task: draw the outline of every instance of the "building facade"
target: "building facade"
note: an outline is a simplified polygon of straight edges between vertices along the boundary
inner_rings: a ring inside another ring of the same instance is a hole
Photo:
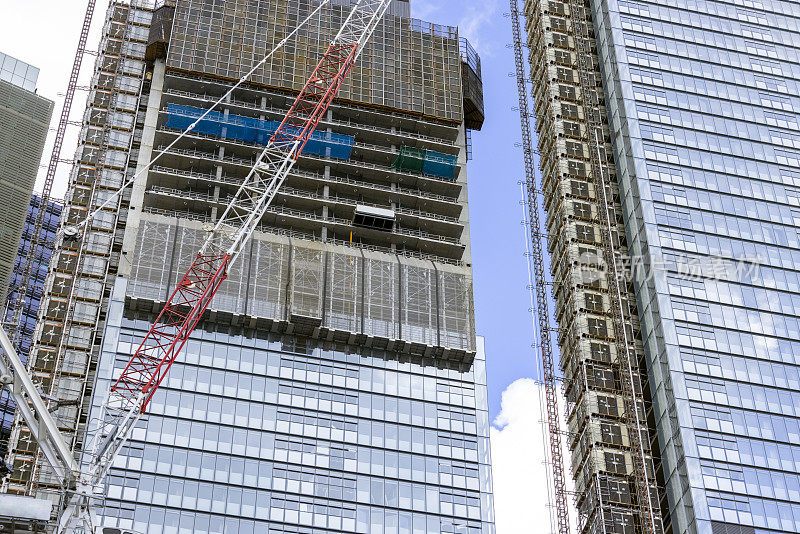
[[[0,302],[4,302],[15,265],[20,240],[28,211],[53,109],[53,102],[37,95],[36,90],[39,69],[0,52],[0,198],[4,199],[0,205]]]
[[[33,337],[45,283],[53,250],[53,244],[58,227],[62,208],[61,203],[50,201],[46,202],[35,194],[31,199],[21,238],[7,297],[9,303],[17,300],[21,280],[31,248],[35,246],[34,230],[41,211],[45,211],[39,242],[30,272],[30,281],[27,288],[27,294],[18,323],[14,317],[14,313],[10,306],[6,307],[4,323],[12,323],[16,325],[14,332],[16,347],[21,358],[25,363],[33,342]],[[0,458],[5,459],[8,452],[8,442],[14,418],[15,404],[5,388],[0,394]]]
[[[108,478],[108,494],[100,514],[106,526],[145,532],[493,532],[484,354],[474,328],[466,170],[468,129],[480,129],[483,119],[480,59],[454,28],[411,19],[409,2],[395,1],[244,253],[217,295],[205,320],[174,367]],[[143,2],[112,2],[106,26],[68,202],[64,224],[81,224],[87,212],[158,154],[158,159],[115,204],[86,226],[82,239],[64,241],[53,263],[32,369],[59,399],[76,401],[54,412],[78,453],[86,448],[110,381],[120,373],[204,239],[204,227],[219,216],[344,19],[351,2],[334,2],[191,132],[166,151],[176,137],[317,6],[311,1],[225,2],[182,0],[153,6]],[[57,485],[20,424],[9,491],[59,498]]]
[[[532,41],[545,53],[537,38],[547,43],[547,59],[541,58],[556,81],[581,78],[575,70],[592,65],[601,110],[597,138],[603,147],[588,147],[614,163],[604,176],[619,195],[613,210],[628,248],[616,250],[632,272],[621,274],[635,300],[646,371],[642,376],[648,426],[655,435],[653,450],[665,529],[683,533],[797,532],[800,528],[798,460],[800,453],[797,340],[797,223],[800,164],[798,80],[798,39],[800,3],[777,0],[678,2],[596,0],[588,4],[541,2],[527,5]],[[571,137],[593,124],[588,114],[570,115],[569,100],[581,100],[581,92],[564,89],[564,95],[543,100],[537,111],[541,146],[556,144],[572,160]],[[586,17],[591,43],[581,51],[572,34],[577,15]],[[553,195],[548,213],[552,221],[563,202]],[[542,154],[547,182],[549,160]],[[548,114],[548,105],[563,111]]]
[[[649,348],[652,390],[659,436],[663,436],[664,471],[674,527],[679,532],[797,532],[800,528],[800,499],[796,460],[800,458],[798,384],[796,284],[798,248],[797,221],[800,178],[800,101],[798,97],[800,3],[773,0],[739,4],[716,1],[703,2],[699,15],[692,4],[641,4],[635,7],[622,2],[597,2],[593,6],[614,134],[619,178],[632,253],[663,267],[657,275],[636,280],[644,337]]]
[[[578,519],[577,533],[657,534],[664,530],[660,499],[658,449],[653,446],[654,433],[648,425],[653,410],[648,400],[644,348],[632,282],[613,269],[614,259],[629,256],[623,222],[605,102],[590,11],[580,2],[543,1],[525,3],[539,153],[555,299],[559,349],[567,409],[568,440]]]

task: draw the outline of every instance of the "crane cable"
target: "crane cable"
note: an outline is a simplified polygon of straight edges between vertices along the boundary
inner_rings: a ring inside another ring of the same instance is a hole
[[[83,219],[75,224],[64,227],[62,231],[64,236],[71,237],[77,237],[80,233],[80,228],[95,217],[98,213],[112,203],[146,171],[158,160],[178,143],[184,137],[189,133],[207,116],[232,94],[236,89],[244,83],[275,53],[280,49],[312,19],[327,4],[332,0],[322,0],[319,6],[315,9],[283,39],[248,72],[208,109],[173,140],[169,145],[164,148],[143,167],[139,170],[115,192]]]

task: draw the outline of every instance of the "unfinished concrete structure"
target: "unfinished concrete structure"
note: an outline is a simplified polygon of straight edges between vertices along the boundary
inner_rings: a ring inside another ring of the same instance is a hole
[[[629,258],[591,13],[585,1],[525,1],[525,13],[541,171],[541,188],[530,193],[543,196],[552,273],[564,394],[567,402],[568,440],[580,533],[663,533],[661,477],[645,363],[645,356],[630,267],[624,260]],[[531,178],[528,187],[539,187]]]
[[[416,532],[492,532],[484,358],[475,337],[466,186],[467,130],[481,128],[483,115],[479,57],[455,29],[411,19],[408,1],[394,3],[246,250],[217,294],[206,320],[172,370],[109,477],[107,501],[100,512],[107,526],[145,530],[174,525],[200,532],[225,529],[332,532],[399,528]],[[53,268],[32,369],[45,388],[64,402],[54,413],[78,452],[103,396],[198,249],[208,224],[214,222],[309,74],[317,56],[339,26],[350,2],[332,2],[311,26],[169,151],[120,198],[89,223],[82,240],[65,239]],[[168,145],[317,5],[309,1],[219,2],[189,0],[159,4],[111,2],[66,212],[66,224],[79,224],[129,177]],[[59,489],[22,425],[18,425],[9,491],[59,498]],[[204,466],[219,465],[219,472],[195,471],[200,457]]]

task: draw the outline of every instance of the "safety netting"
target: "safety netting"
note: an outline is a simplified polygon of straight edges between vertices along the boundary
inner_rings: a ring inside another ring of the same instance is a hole
[[[193,132],[252,143],[266,145],[280,125],[278,121],[269,121],[233,114],[226,115],[221,112],[211,111],[194,127]],[[327,132],[314,132],[302,152],[306,153],[343,160],[350,158],[354,141],[354,137]],[[207,110],[200,108],[169,103],[168,108],[168,119],[165,127],[181,130],[185,130]]]
[[[243,252],[250,262],[237,262],[221,286],[211,306],[215,311],[275,321],[286,321],[293,315],[321,319],[321,326],[334,331],[361,334],[375,338],[475,352],[475,329],[471,270],[466,267],[437,263],[435,267],[430,261],[380,252],[315,242],[257,231]],[[206,234],[199,222],[165,217],[153,214],[142,214],[134,259],[128,281],[127,295],[134,300],[164,302],[192,262]]]
[[[455,178],[457,163],[457,156],[450,155],[430,150],[420,149],[412,147],[402,146],[398,156],[392,165],[392,168],[408,171],[421,173],[434,176],[451,179]]]

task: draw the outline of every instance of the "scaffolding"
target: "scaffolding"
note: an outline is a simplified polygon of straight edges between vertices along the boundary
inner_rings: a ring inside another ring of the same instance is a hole
[[[459,123],[463,120],[461,65],[457,29],[390,14],[385,16],[338,95],[343,100],[400,110]],[[313,10],[315,2],[311,0],[263,0],[256,4],[242,0],[212,3],[205,0],[187,0],[177,6],[167,62],[168,67],[187,72],[197,72],[233,80],[241,77],[282,38],[287,28],[293,28]],[[291,47],[276,54],[250,78],[253,83],[267,87],[300,90],[324,49],[341,26],[350,4],[345,1],[331,5],[324,18],[313,20]],[[208,35],[221,36],[209,40]]]
[[[28,370],[48,397],[59,429],[77,453],[83,449],[86,412],[91,395],[98,349],[101,344],[106,311],[104,300],[117,270],[125,213],[121,208],[128,198],[124,195],[92,220],[86,220],[86,214],[101,204],[123,184],[125,174],[135,162],[135,128],[144,73],[144,48],[151,11],[150,2],[135,0],[129,3],[113,0],[108,9],[88,102],[61,224],[66,227],[85,222],[82,240],[74,240],[60,232],[51,262],[51,274],[47,280]],[[60,479],[42,456],[28,428],[19,418],[15,423],[10,444],[13,472],[5,483],[8,492],[47,498],[57,504],[65,497]]]
[[[580,534],[659,534],[666,531],[662,521],[663,481],[658,480],[658,448],[653,429],[648,426],[649,407],[644,351],[632,283],[620,266],[628,254],[622,213],[602,88],[591,15],[584,1],[540,0],[526,3],[528,41],[543,182],[549,246],[564,387],[567,405],[568,434]]]

